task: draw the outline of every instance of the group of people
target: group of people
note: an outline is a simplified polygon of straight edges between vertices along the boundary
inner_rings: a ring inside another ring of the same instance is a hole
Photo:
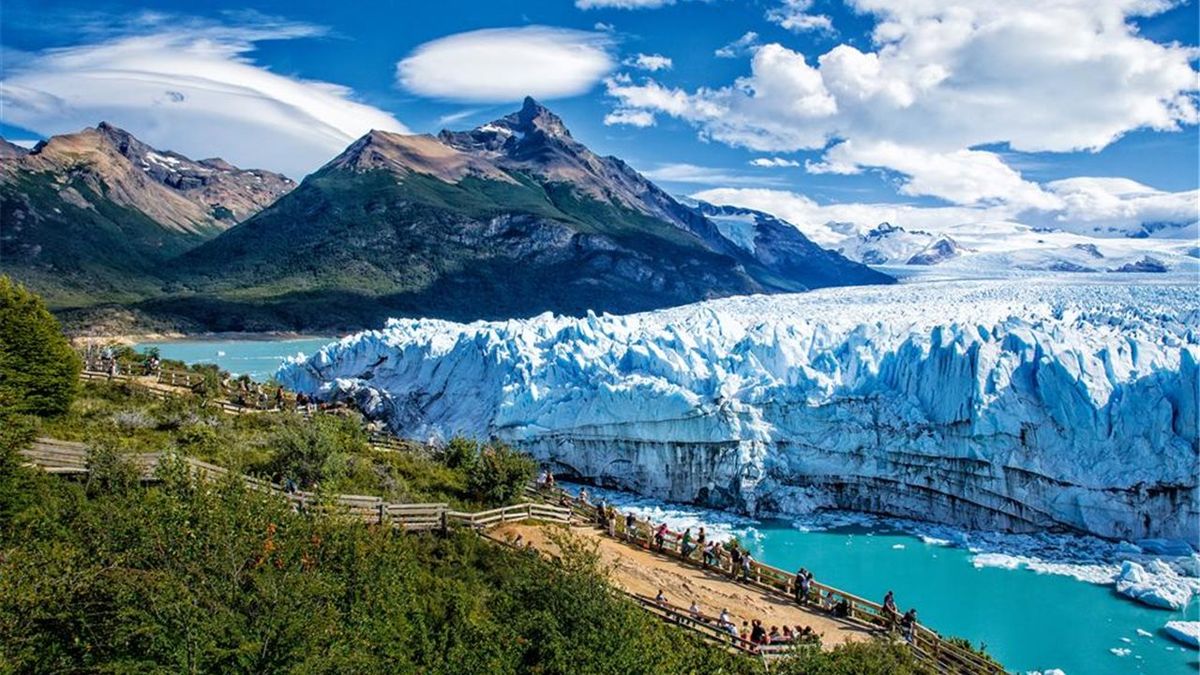
[[[646,547],[659,552],[665,552],[668,537],[677,536],[679,555],[689,561],[699,551],[702,568],[723,568],[723,555],[727,554],[730,560],[729,573],[734,580],[749,581],[755,576],[755,560],[753,554],[735,542],[722,542],[709,537],[704,527],[699,527],[695,535],[689,526],[680,536],[672,532],[663,521],[649,531]],[[836,592],[820,593],[814,591],[814,574],[802,566],[793,577],[791,590],[797,604],[818,607],[840,618],[849,618],[853,612],[849,598]],[[716,621],[721,629],[757,644],[770,644],[806,638],[813,635],[810,628],[792,630],[785,625],[781,630],[774,626],[768,629],[756,620],[750,624],[744,623],[741,631],[729,620],[727,611],[723,611]],[[890,630],[899,628],[907,641],[912,642],[917,624],[917,611],[911,608],[901,615],[892,591],[885,595],[881,612]],[[611,536],[615,536],[619,514],[612,506],[601,500],[594,505],[597,523]],[[634,513],[625,513],[623,538],[630,543],[641,544],[638,521]],[[538,481],[541,487],[554,488],[554,478],[550,470],[543,470]],[[708,622],[693,601],[689,613],[695,620]],[[585,491],[581,490],[578,500],[582,505],[591,507]],[[667,605],[665,596],[661,589],[655,599],[658,604]]]
[[[890,630],[894,630],[898,626],[901,630],[906,641],[913,642],[915,629],[918,623],[917,618],[917,611],[914,607],[909,609],[901,616],[893,593],[890,589],[885,595],[882,605],[882,615],[887,622]]]

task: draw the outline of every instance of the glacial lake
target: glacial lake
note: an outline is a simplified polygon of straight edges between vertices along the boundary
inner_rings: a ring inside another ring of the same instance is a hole
[[[152,347],[159,349],[161,358],[178,360],[191,364],[214,364],[236,375],[248,375],[256,381],[265,381],[272,377],[285,358],[301,353],[310,355],[326,344],[338,338],[332,337],[305,337],[282,339],[208,339],[160,341],[135,344],[133,348],[140,352]]]
[[[714,533],[739,536],[761,561],[790,571],[805,565],[821,581],[876,601],[893,589],[902,608],[917,607],[921,621],[939,631],[983,643],[1012,673],[1060,669],[1068,675],[1107,673],[1187,674],[1200,670],[1200,654],[1169,639],[1159,631],[1168,620],[1200,620],[1200,603],[1194,600],[1184,612],[1172,612],[1143,606],[1116,594],[1110,586],[1081,581],[1070,576],[986,564],[968,549],[934,543],[882,523],[844,525],[818,529],[783,520],[748,519],[720,512],[658,502],[628,494],[591,489],[622,506],[679,527],[706,523]],[[214,363],[232,372],[261,380],[271,377],[284,358],[300,352],[310,355],[335,337],[264,340],[228,339],[168,341],[139,344],[135,348],[157,347],[163,357],[193,363]],[[1025,553],[1016,546],[1007,553],[1017,556]]]

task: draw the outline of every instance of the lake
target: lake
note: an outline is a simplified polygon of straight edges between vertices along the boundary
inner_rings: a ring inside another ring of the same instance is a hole
[[[177,360],[192,364],[214,364],[237,375],[248,375],[256,381],[264,381],[272,377],[284,358],[300,353],[311,354],[337,337],[306,337],[282,339],[197,339],[150,342],[136,344],[134,348],[140,352],[152,347],[159,349],[161,358]]]

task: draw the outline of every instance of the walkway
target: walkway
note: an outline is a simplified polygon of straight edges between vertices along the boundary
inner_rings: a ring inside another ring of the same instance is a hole
[[[726,574],[681,564],[673,558],[630,545],[607,536],[596,528],[573,528],[572,532],[597,546],[602,566],[611,569],[610,581],[625,591],[646,598],[654,598],[661,589],[671,605],[688,609],[694,600],[703,614],[716,618],[724,609],[730,613],[736,626],[754,619],[760,619],[768,629],[772,626],[808,626],[821,635],[822,645],[831,646],[854,640],[863,640],[881,632],[862,625],[838,619],[825,612],[807,609],[788,599],[761,589],[732,581]],[[558,549],[548,536],[547,528],[532,523],[515,523],[496,528],[492,535],[508,539],[518,536],[539,550],[552,556],[558,554]]]

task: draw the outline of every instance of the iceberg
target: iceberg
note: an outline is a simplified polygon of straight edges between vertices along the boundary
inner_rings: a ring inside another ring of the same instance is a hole
[[[383,329],[358,333],[284,365],[277,376],[286,386],[324,399],[352,400],[403,437],[437,441],[457,434],[497,438],[522,447],[566,477],[673,501],[755,513],[802,514],[821,509],[840,509],[924,520],[979,530],[1080,532],[1122,541],[1168,540],[1192,550],[1200,536],[1198,412],[1200,298],[1191,279],[1114,283],[1097,274],[1064,279],[928,282],[892,286],[827,289],[796,295],[735,297],[633,315],[554,316],[463,324],[441,320],[391,319]]]
[[[1166,563],[1158,559],[1150,561],[1144,566],[1136,562],[1125,561],[1115,580],[1115,589],[1121,594],[1151,606],[1174,610],[1183,610],[1195,594],[1200,593],[1200,579],[1182,576]]]
[[[1164,625],[1163,629],[1166,634],[1173,639],[1183,644],[1196,649],[1200,649],[1200,621],[1169,621]]]

